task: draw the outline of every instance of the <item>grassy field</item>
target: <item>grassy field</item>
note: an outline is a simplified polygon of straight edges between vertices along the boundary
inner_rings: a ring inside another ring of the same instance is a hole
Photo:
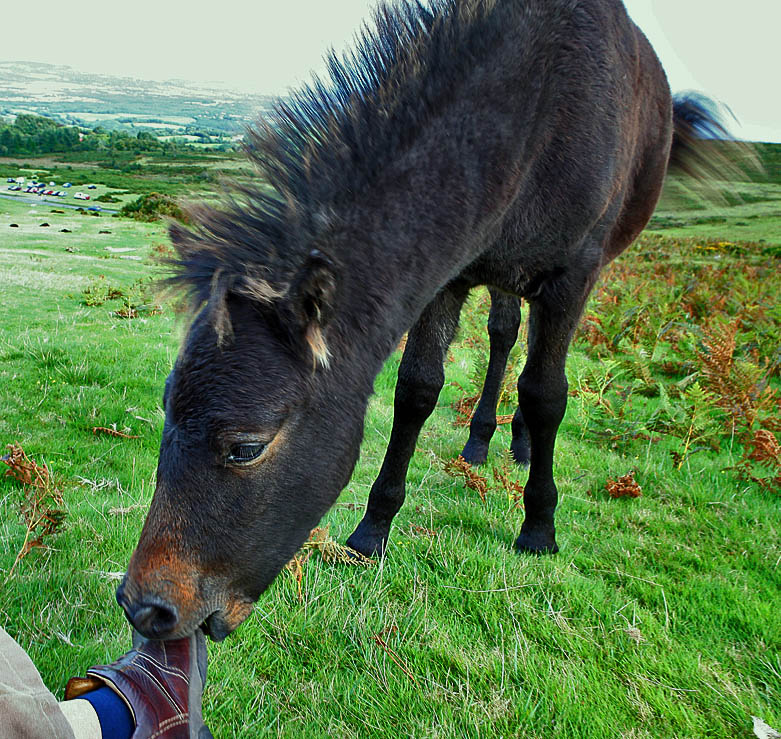
[[[198,192],[198,198],[213,199],[221,189],[221,180],[227,178],[240,181],[252,175],[252,168],[239,153],[216,153],[205,150],[181,152],[176,158],[150,155],[137,158],[133,161],[120,161],[111,166],[110,160],[94,161],[95,152],[78,153],[84,160],[63,160],[64,155],[53,155],[46,157],[0,157],[0,193],[24,197],[25,193],[9,192],[6,188],[11,184],[4,181],[9,177],[24,176],[28,182],[33,178],[43,182],[56,181],[58,191],[66,181],[72,183],[65,198],[50,197],[51,207],[58,208],[57,203],[86,207],[97,205],[110,210],[119,209],[126,203],[135,199],[140,195],[157,192],[176,197]],[[75,200],[74,195],[79,191],[90,194],[91,201]],[[95,199],[106,195],[116,198],[118,202],[102,202]],[[96,190],[87,190],[88,184],[96,184]],[[26,195],[29,200],[40,200],[34,195]]]
[[[487,296],[480,291],[472,298],[447,364],[447,379],[438,408],[421,435],[408,480],[408,502],[396,520],[388,558],[370,568],[334,563],[317,543],[280,575],[239,631],[224,643],[213,645],[204,712],[215,736],[364,737],[751,737],[752,715],[781,727],[781,681],[779,431],[781,185],[738,184],[741,202],[706,207],[672,187],[647,233],[606,272],[586,312],[568,364],[571,398],[556,450],[560,555],[541,558],[520,557],[510,548],[522,521],[519,497],[525,475],[508,462],[509,425],[501,425],[476,483],[445,467],[461,450],[486,361]],[[129,645],[129,628],[112,595],[139,534],[152,492],[162,417],[159,400],[185,324],[171,303],[159,304],[147,281],[161,272],[155,260],[167,247],[162,227],[0,199],[0,444],[19,443],[33,459],[48,465],[65,502],[63,525],[17,562],[27,537],[22,512],[26,491],[9,477],[0,480],[0,622],[30,653],[49,687],[60,695],[68,677],[119,655]],[[390,432],[397,352],[377,379],[359,465],[347,488],[317,536],[343,542],[358,521]],[[138,191],[138,175],[96,171],[90,178],[119,190]],[[631,472],[643,496],[612,499],[605,485]],[[514,377],[509,377],[499,413],[511,414]],[[523,362],[523,341],[510,358],[516,375]],[[133,438],[92,430],[100,426]]]

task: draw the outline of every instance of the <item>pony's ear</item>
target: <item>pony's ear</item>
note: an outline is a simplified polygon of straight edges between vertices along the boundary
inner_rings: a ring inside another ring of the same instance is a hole
[[[336,270],[331,258],[316,249],[311,252],[296,278],[292,287],[293,308],[304,330],[304,337],[312,352],[314,358],[323,368],[328,366],[330,356],[323,331],[334,314],[337,285]]]

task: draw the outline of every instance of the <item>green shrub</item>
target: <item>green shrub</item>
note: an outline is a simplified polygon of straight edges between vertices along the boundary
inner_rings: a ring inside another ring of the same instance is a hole
[[[138,220],[150,222],[159,220],[165,215],[187,223],[188,219],[185,213],[173,198],[164,194],[153,192],[142,196],[124,206],[120,211],[122,215]]]
[[[103,305],[106,301],[118,299],[124,297],[124,293],[121,288],[112,285],[107,282],[104,275],[100,275],[92,280],[82,292],[83,299],[82,302],[88,306],[98,306]]]

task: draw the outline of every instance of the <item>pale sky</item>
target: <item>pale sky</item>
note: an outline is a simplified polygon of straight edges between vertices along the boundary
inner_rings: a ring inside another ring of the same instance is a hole
[[[138,0],[85,5],[67,0],[0,0],[0,16],[4,30],[0,44],[0,60],[24,60],[66,64],[79,70],[149,79],[185,78],[201,82],[218,81],[240,89],[266,94],[279,94],[307,80],[311,69],[322,69],[321,59],[328,47],[343,49],[375,3],[371,0],[227,0],[202,5],[178,0]],[[732,129],[746,139],[781,141],[781,46],[777,39],[781,21],[781,0],[625,0],[631,16],[647,34],[664,64],[673,90],[698,89],[728,105],[743,125]]]

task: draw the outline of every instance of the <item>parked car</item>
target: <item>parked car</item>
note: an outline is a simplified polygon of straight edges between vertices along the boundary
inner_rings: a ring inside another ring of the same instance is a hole
[[[96,189],[97,186],[93,184],[89,184],[87,189]]]
[[[101,211],[101,207],[97,206],[91,206],[86,210],[96,212]]]
[[[70,188],[72,184],[73,183],[67,182],[63,184],[64,189],[65,188]]]

